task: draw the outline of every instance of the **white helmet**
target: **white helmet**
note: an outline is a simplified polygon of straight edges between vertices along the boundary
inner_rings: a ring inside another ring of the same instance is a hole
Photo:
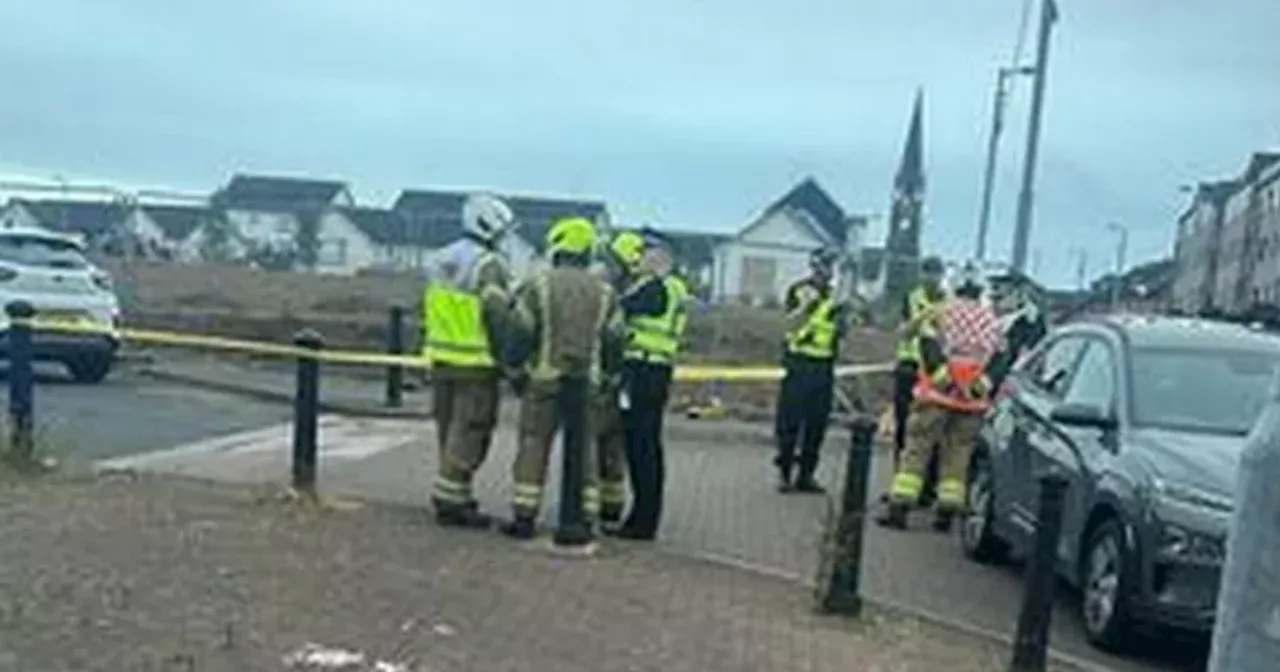
[[[514,215],[511,209],[502,199],[486,192],[469,195],[463,206],[462,225],[465,232],[485,242],[494,242],[514,224]]]

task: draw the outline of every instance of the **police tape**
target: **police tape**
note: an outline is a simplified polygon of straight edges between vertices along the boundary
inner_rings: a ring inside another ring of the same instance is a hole
[[[114,328],[92,323],[42,319],[14,320],[36,331],[72,334],[88,334],[110,336],[134,343],[216,350],[294,358],[309,358],[332,364],[374,366],[395,366],[410,369],[431,369],[430,363],[421,356],[349,350],[315,349],[270,342],[179,332],[132,328]],[[766,382],[781,380],[785,371],[780,367],[678,366],[673,374],[676,381]],[[851,377],[892,371],[893,363],[838,365],[835,369],[836,377]]]

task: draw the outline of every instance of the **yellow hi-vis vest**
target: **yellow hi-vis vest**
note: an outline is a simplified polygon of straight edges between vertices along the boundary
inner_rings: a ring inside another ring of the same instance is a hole
[[[688,316],[693,298],[686,282],[680,277],[673,275],[667,277],[665,281],[668,292],[669,300],[674,301],[678,304],[673,326],[674,334],[678,344],[683,342],[683,337],[688,325]]]
[[[935,299],[931,298],[926,290],[922,287],[917,287],[908,296],[909,319],[918,315],[922,312],[945,300],[941,295]],[[918,362],[920,358],[918,336],[914,335],[902,338],[899,342],[896,353],[897,360],[901,362]]]
[[[682,328],[680,318],[684,311],[684,298],[670,281],[662,281],[667,294],[666,311],[660,316],[630,316],[627,321],[627,345],[624,355],[625,359],[659,363],[673,363],[679,350],[680,342],[677,329]]]
[[[817,359],[831,359],[835,357],[836,332],[835,311],[836,303],[830,298],[822,298],[817,304],[805,324],[786,335],[787,350],[790,353]]]
[[[483,303],[478,284],[479,271],[484,264],[497,262],[491,253],[486,252],[476,256],[469,268],[460,269],[452,280],[433,276],[426,286],[423,299],[424,356],[430,363],[469,368],[497,368],[491,351],[489,335],[483,321]]]

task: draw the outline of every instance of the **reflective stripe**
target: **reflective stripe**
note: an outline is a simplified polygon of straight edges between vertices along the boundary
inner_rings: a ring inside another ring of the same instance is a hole
[[[918,499],[922,491],[924,483],[923,477],[919,475],[907,472],[898,472],[893,479],[890,490],[890,494],[893,499],[914,501]]]
[[[434,486],[434,497],[443,501],[457,503],[467,503],[473,500],[470,483],[451,480],[443,476],[437,476]]]
[[[614,505],[624,505],[626,502],[626,487],[624,481],[607,481],[602,483],[601,488],[601,499],[605,504]]]
[[[937,490],[937,501],[939,505],[954,509],[959,509],[965,505],[966,495],[966,487],[964,483],[957,479],[944,479],[939,482]]]
[[[584,488],[582,505],[585,516],[593,519],[598,517],[601,507],[601,495],[600,490],[596,487],[588,486]]]
[[[518,509],[536,511],[541,508],[543,489],[542,485],[536,484],[525,484],[517,483],[514,487],[514,495],[513,499],[514,507]]]

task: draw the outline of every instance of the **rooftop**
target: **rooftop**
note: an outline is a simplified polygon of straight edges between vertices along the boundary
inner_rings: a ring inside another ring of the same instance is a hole
[[[207,208],[195,206],[173,205],[145,205],[140,208],[164,233],[169,239],[177,241],[185,240],[193,232],[211,215],[212,211]]]
[[[283,176],[262,176],[235,174],[225,187],[216,192],[211,201],[217,206],[224,209],[253,210],[268,212],[292,212],[301,208],[317,209],[331,204],[347,187],[344,182],[333,180],[320,180]]]
[[[52,199],[48,200],[15,199],[11,202],[22,205],[42,226],[65,233],[77,233],[92,237],[107,232],[127,216],[124,206],[117,201],[67,200]]]

